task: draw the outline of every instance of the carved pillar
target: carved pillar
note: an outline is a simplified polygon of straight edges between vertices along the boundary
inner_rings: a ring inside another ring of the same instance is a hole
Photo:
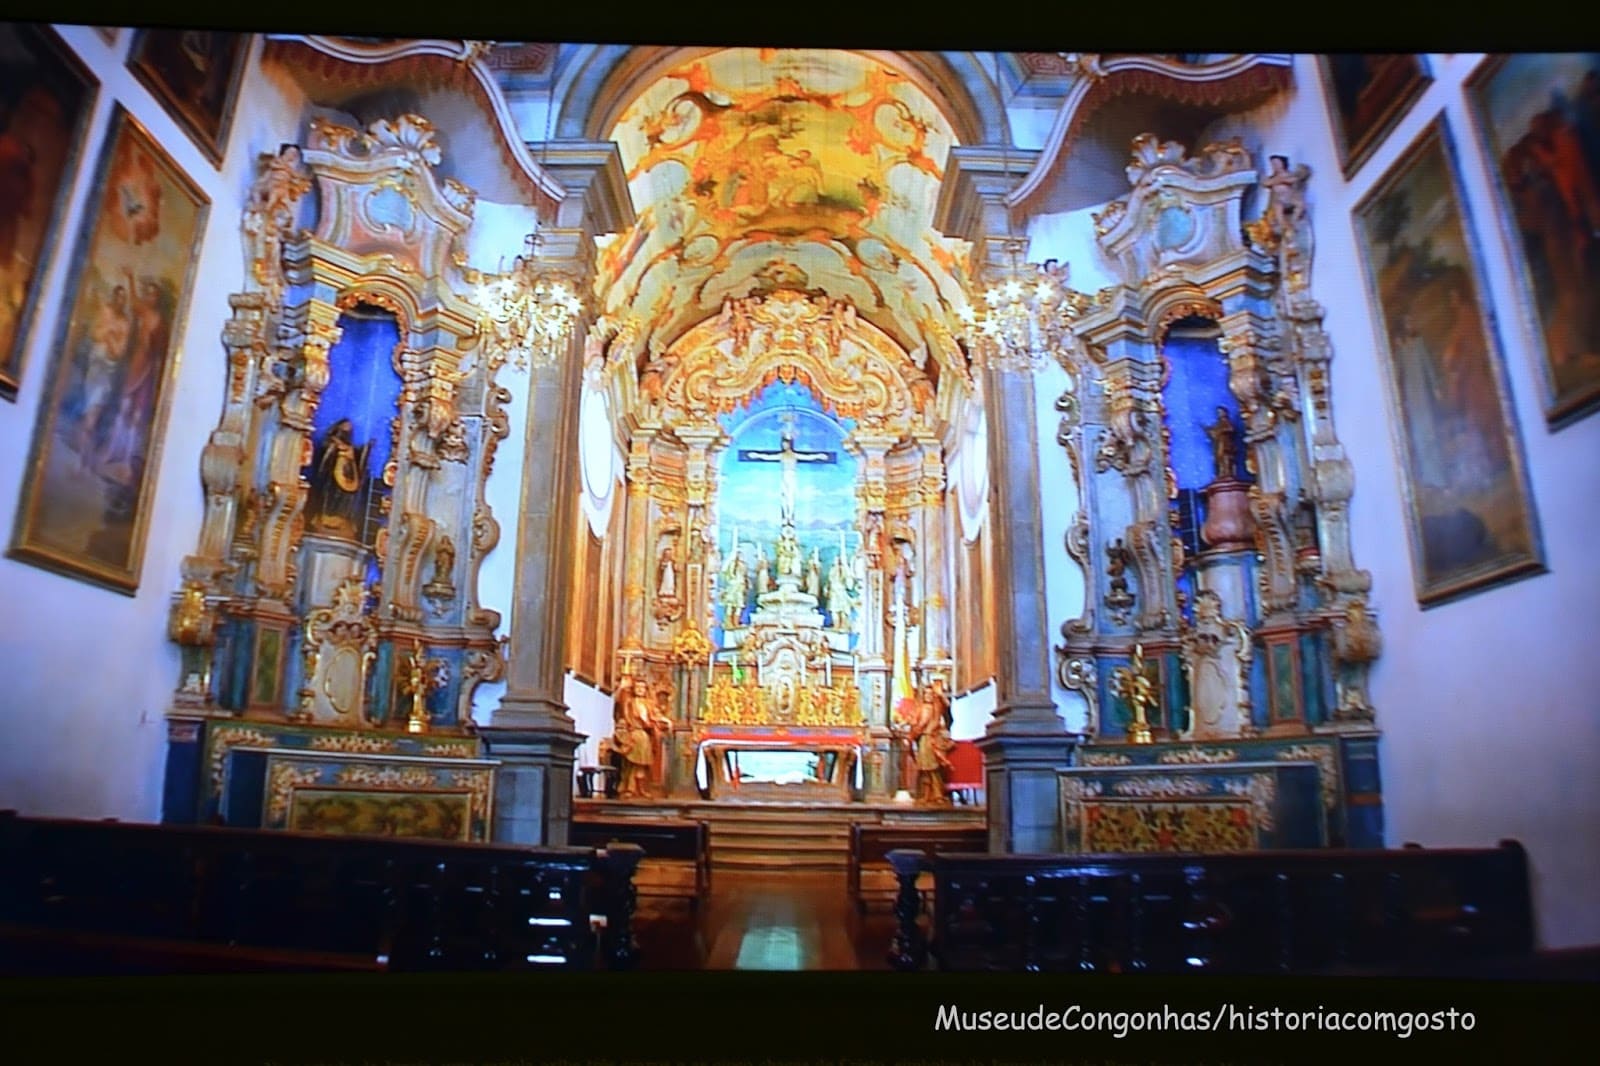
[[[1257,528],[1262,561],[1259,579],[1263,617],[1291,611],[1297,604],[1298,588],[1295,574],[1293,512],[1296,502],[1290,495],[1285,451],[1279,435],[1280,413],[1286,406],[1271,366],[1279,338],[1252,313],[1226,315],[1222,323],[1224,334],[1220,345],[1229,362],[1229,387],[1240,404],[1250,468],[1257,478],[1250,491],[1251,512]]]
[[[650,578],[650,523],[652,476],[651,445],[655,436],[650,430],[641,429],[633,436],[627,467],[627,484],[624,543],[625,561],[623,590],[624,618],[620,651],[623,662],[635,665],[644,645],[646,618],[647,582]]]
[[[260,545],[256,571],[257,590],[264,597],[287,603],[295,580],[292,530],[304,505],[306,492],[300,473],[308,461],[314,413],[329,379],[328,353],[342,332],[337,323],[341,311],[333,303],[318,299],[310,299],[290,312],[288,348],[283,361],[290,367],[292,386],[280,397],[278,419],[280,431],[273,435],[265,465],[265,491],[259,522]]]
[[[1069,762],[1072,740],[1054,706],[1050,689],[1050,646],[1047,638],[1041,502],[1033,380],[1025,375],[988,372],[985,380],[990,425],[1016,428],[990,437],[990,473],[992,518],[988,525],[995,554],[995,635],[998,646],[996,711],[978,745],[984,754],[991,852],[1057,852],[1062,845],[1058,774]]]
[[[574,779],[574,752],[583,739],[564,705],[565,631],[568,624],[577,506],[577,434],[585,329],[578,329],[563,360],[531,381],[507,670],[507,692],[482,734],[491,755],[503,761],[496,780],[494,840],[503,842],[558,845],[567,841]],[[633,220],[620,159],[615,145],[550,145],[550,169],[568,192],[558,207],[556,226],[546,229],[538,265],[566,270],[584,292],[593,269],[594,237],[626,227]]]
[[[987,527],[993,542],[998,665],[995,714],[978,746],[984,753],[991,852],[1058,851],[1062,841],[1057,773],[1069,763],[1072,741],[1051,699],[1036,410],[1031,376],[985,372],[983,388],[991,433],[989,452],[992,518]],[[1031,168],[1038,153],[994,146],[962,146],[951,149],[934,225],[942,231],[977,243],[977,263],[1001,264],[1011,227],[1006,197]]]
[[[948,671],[951,659],[949,614],[950,610],[946,569],[945,466],[937,440],[923,441],[924,449],[920,489],[922,500],[924,607],[923,615],[924,665],[930,669]]]

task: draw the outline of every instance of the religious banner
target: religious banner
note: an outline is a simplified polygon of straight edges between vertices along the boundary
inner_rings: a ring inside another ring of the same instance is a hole
[[[178,346],[209,201],[133,118],[119,107],[113,113],[94,186],[100,199],[87,207],[58,331],[55,357],[36,428],[30,463],[10,555],[132,595],[137,590]]]
[[[1446,127],[1436,119],[1355,210],[1367,275],[1380,317],[1380,349],[1387,353],[1394,423],[1408,520],[1417,598],[1424,607],[1544,568],[1537,522],[1471,242]]]
[[[1497,56],[1484,64],[1467,85],[1492,160],[1491,171],[1501,202],[1500,218],[1521,286],[1544,388],[1545,414],[1552,425],[1559,426],[1600,407],[1600,53]]]
[[[20,385],[29,327],[37,306],[57,228],[67,200],[98,83],[53,30],[42,26],[0,24],[0,397],[14,400]]]
[[[213,163],[222,163],[235,100],[243,72],[249,36],[224,32],[144,30],[134,40],[128,61],[129,68],[152,93]]]
[[[1327,97],[1330,103],[1342,170],[1346,178],[1352,177],[1431,81],[1422,57],[1410,54],[1379,54],[1343,53],[1320,57]]]

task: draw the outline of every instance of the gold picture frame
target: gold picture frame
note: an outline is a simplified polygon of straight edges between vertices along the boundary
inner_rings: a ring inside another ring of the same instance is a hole
[[[1590,144],[1583,144],[1589,174],[1571,184],[1571,202],[1563,195],[1554,157],[1557,140],[1578,141],[1569,118],[1556,101],[1566,99],[1569,109],[1600,120],[1600,53],[1492,55],[1463,84],[1485,147],[1485,164],[1498,201],[1500,228],[1517,277],[1543,395],[1546,421],[1554,430],[1600,409],[1600,241],[1593,232],[1600,226],[1600,162]]]
[[[94,186],[96,198],[87,205],[72,259],[74,270],[64,296],[49,377],[39,413],[9,556],[130,595],[137,592],[183,330],[211,201],[137,120],[119,105],[114,108],[102,146]]]
[[[41,294],[81,160],[82,150],[101,83],[51,27],[0,23],[0,91],[11,103],[0,120],[0,151],[8,160],[8,193],[27,202],[12,205],[12,218],[0,231],[0,399],[16,401]]]
[[[126,65],[138,80],[152,93],[213,164],[222,164],[251,40],[250,35],[217,31],[139,30],[130,47]]]
[[[1352,178],[1433,80],[1423,57],[1414,54],[1342,53],[1317,57],[1337,143],[1340,163],[1344,178]]]
[[[1426,608],[1518,578],[1546,571],[1539,529],[1499,345],[1448,126],[1440,114],[1419,135],[1353,210],[1364,273],[1377,317],[1377,350],[1383,354],[1417,600]]]

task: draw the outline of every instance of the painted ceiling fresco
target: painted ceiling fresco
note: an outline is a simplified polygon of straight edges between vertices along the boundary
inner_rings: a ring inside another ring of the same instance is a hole
[[[910,79],[866,56],[840,51],[732,48],[695,59],[667,72],[626,109],[612,135],[620,148],[638,215],[636,227],[614,238],[602,253],[596,291],[605,298],[604,313],[621,331],[616,342],[633,355],[666,347],[689,327],[720,310],[723,299],[777,286],[819,290],[853,303],[860,312],[911,349],[924,346],[943,363],[959,357],[936,321],[960,304],[967,244],[939,236],[930,226],[945,161],[954,140],[949,122]]]

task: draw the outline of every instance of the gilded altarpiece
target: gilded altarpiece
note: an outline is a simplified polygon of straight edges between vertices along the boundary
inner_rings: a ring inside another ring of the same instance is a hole
[[[786,276],[770,277],[668,346],[633,359],[624,326],[602,366],[613,409],[625,412],[626,476],[621,562],[622,620],[616,643],[616,670],[632,693],[619,701],[619,729],[636,729],[622,707],[648,706],[650,771],[644,793],[658,796],[745,799],[808,796],[835,801],[884,799],[912,783],[902,780],[900,751],[917,699],[939,680],[948,690],[952,665],[944,429],[970,385],[963,372],[906,349],[843,302]],[[737,768],[751,753],[791,750],[807,753],[813,762],[808,782],[753,782]]]
[[[301,145],[261,158],[242,222],[248,280],[223,334],[228,379],[223,413],[201,457],[205,520],[172,608],[170,633],[184,653],[170,717],[165,821],[236,821],[249,809],[272,825],[368,831],[483,838],[493,777],[470,724],[474,689],[501,676],[500,617],[478,603],[478,568],[500,535],[483,490],[508,423],[496,362],[480,357],[461,241],[472,221],[475,193],[434,173],[442,155],[431,124],[414,114],[359,128],[314,118]],[[466,799],[443,798],[433,783],[459,773]],[[282,790],[300,779],[319,794],[302,805]],[[235,749],[259,753],[233,772]]]
[[[1333,426],[1323,308],[1308,294],[1313,239],[1307,202],[1308,169],[1278,155],[1256,162],[1239,141],[1212,145],[1191,156],[1182,145],[1136,137],[1127,171],[1132,190],[1096,215],[1097,239],[1122,281],[1096,294],[1075,296],[1076,353],[1065,361],[1071,384],[1059,399],[1059,440],[1070,459],[1083,507],[1069,526],[1067,552],[1085,575],[1086,609],[1062,625],[1058,678],[1088,704],[1087,740],[1061,779],[1064,836],[1073,848],[1092,851],[1225,850],[1322,844],[1357,847],[1383,845],[1376,728],[1365,679],[1382,645],[1366,599],[1371,580],[1351,559],[1348,508],[1354,478]],[[1246,196],[1263,200],[1258,219],[1244,221]]]

